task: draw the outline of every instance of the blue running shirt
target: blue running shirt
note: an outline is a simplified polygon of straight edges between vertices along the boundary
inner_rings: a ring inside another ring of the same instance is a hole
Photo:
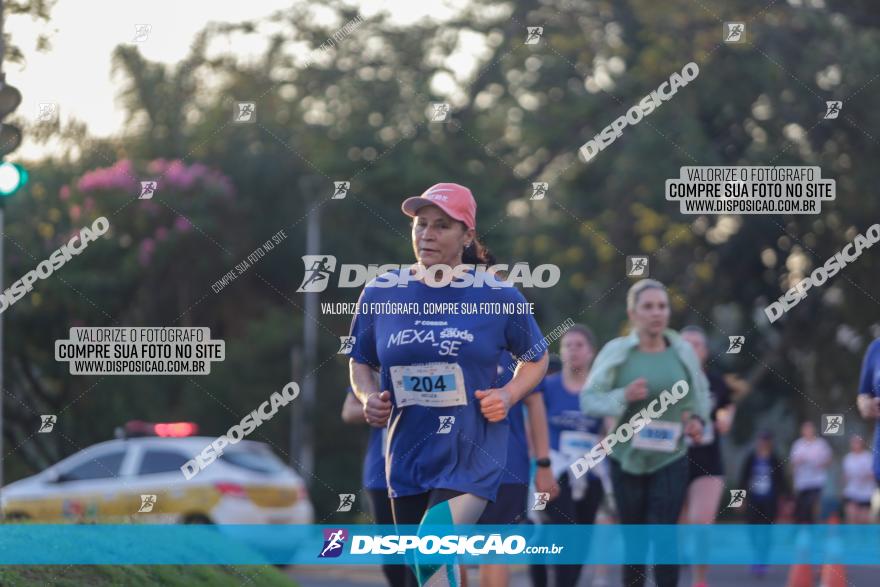
[[[416,281],[409,281],[406,287],[383,287],[389,273],[367,284],[361,295],[359,307],[352,324],[351,335],[356,337],[350,356],[356,361],[380,369],[382,390],[391,391],[392,407],[388,430],[387,477],[391,498],[415,495],[442,488],[469,493],[494,501],[506,465],[509,421],[489,423],[482,414],[474,392],[492,388],[504,349],[519,357],[533,349],[530,359],[539,361],[545,349],[540,331],[532,315],[521,312],[526,303],[524,296],[514,287],[435,287]],[[396,304],[393,312],[376,313],[372,310],[389,302]],[[438,312],[436,304],[466,304]],[[494,311],[496,307],[480,304],[493,304],[516,311],[508,313]]]
[[[552,450],[568,454],[575,458],[582,456],[598,442],[603,423],[603,418],[586,415],[581,411],[579,393],[571,394],[564,388],[562,371],[545,377],[536,389],[542,392],[547,414],[550,446]],[[596,477],[592,469],[588,475]]]
[[[866,394],[872,397],[880,397],[880,339],[877,339],[872,342],[867,351],[863,362],[858,391],[859,395]],[[880,483],[880,422],[875,426],[874,443],[874,473],[876,478]]]
[[[501,484],[513,484],[528,485],[530,480],[530,467],[528,445],[525,428],[525,410],[522,400],[512,406],[508,412],[507,418],[509,425],[507,460]],[[509,382],[512,378],[516,361],[509,352],[505,352],[498,367],[498,376],[492,386],[501,387]]]
[[[370,434],[364,460],[362,472],[362,484],[364,488],[371,490],[380,490],[387,489],[385,477],[385,460],[383,448],[383,440],[387,433],[387,428],[379,428],[370,426]],[[349,386],[347,392],[353,394],[353,389]]]

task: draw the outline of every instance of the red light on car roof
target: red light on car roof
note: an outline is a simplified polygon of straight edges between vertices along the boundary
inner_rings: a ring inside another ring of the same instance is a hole
[[[176,422],[154,423],[136,420],[127,422],[122,428],[117,429],[116,434],[118,438],[124,438],[147,437],[153,436],[174,438],[190,436],[196,434],[198,430],[198,426],[192,422]]]
[[[191,422],[171,422],[167,423],[156,423],[153,428],[156,435],[160,437],[184,437],[194,435],[197,431],[198,428],[196,424]]]

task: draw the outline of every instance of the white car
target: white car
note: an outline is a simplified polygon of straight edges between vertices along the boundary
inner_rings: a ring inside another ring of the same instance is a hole
[[[3,488],[0,504],[8,519],[60,522],[65,520],[109,523],[123,521],[162,523],[261,524],[309,524],[314,522],[314,512],[303,480],[262,442],[244,440],[226,447],[223,454],[190,480],[185,479],[180,467],[215,439],[210,437],[164,437],[149,436],[112,440],[91,446],[67,458],[38,474],[10,484]]]

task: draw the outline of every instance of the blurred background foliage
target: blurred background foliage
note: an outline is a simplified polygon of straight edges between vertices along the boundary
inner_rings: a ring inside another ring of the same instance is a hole
[[[57,248],[60,239],[104,214],[111,220],[111,232],[5,313],[6,435],[9,480],[24,476],[109,435],[128,419],[197,421],[206,435],[218,435],[291,378],[291,348],[302,345],[305,297],[296,291],[302,278],[306,217],[317,206],[322,214],[322,251],[346,263],[392,263],[412,260],[408,221],[399,211],[400,201],[441,180],[469,185],[479,202],[478,233],[502,262],[556,263],[563,273],[558,287],[525,291],[545,332],[570,317],[593,327],[603,342],[625,331],[626,255],[648,254],[651,275],[670,285],[676,326],[699,324],[711,334],[714,367],[741,375],[754,389],[743,401],[730,442],[733,451],[749,442],[758,426],[772,426],[786,447],[799,420],[831,411],[848,414],[848,432],[861,425],[853,407],[860,360],[868,342],[880,335],[876,251],[869,251],[771,327],[761,309],[880,217],[874,187],[880,130],[877,96],[880,65],[880,7],[868,0],[793,0],[767,3],[630,0],[530,1],[475,2],[445,21],[427,19],[403,28],[378,15],[328,47],[318,48],[358,13],[340,2],[322,3],[321,12],[335,12],[335,25],[315,17],[315,7],[301,2],[265,21],[205,25],[187,58],[176,64],[149,63],[133,45],[115,49],[113,74],[129,118],[116,138],[95,138],[78,122],[56,130],[25,129],[64,140],[61,154],[30,163],[32,183],[7,205],[6,281],[16,280]],[[204,377],[75,377],[53,359],[54,342],[75,325],[204,326],[226,341],[227,359]],[[663,195],[664,183],[686,165],[812,165],[837,182],[837,199],[816,216],[684,216]],[[316,471],[308,482],[320,516],[335,509],[337,494],[356,490],[367,430],[350,430],[338,418],[347,381],[347,360],[335,354],[350,317],[319,315],[318,400],[309,418],[315,427]],[[588,163],[578,161],[576,149],[691,60],[699,64],[700,76]],[[212,284],[280,229],[289,237],[218,294]],[[254,433],[288,459],[289,421],[278,418]],[[270,40],[259,60],[241,60],[232,49],[236,41],[254,35]],[[747,44],[722,44],[723,21],[746,21]],[[232,123],[235,101],[256,102],[257,124]],[[39,414],[58,413],[57,434],[34,436]],[[428,124],[431,102],[451,103],[451,122]],[[154,200],[136,200],[139,180],[160,178]],[[356,301],[358,290],[328,288],[321,301]],[[728,335],[746,335],[743,353],[725,356]],[[826,100],[843,100],[841,118],[823,121]],[[329,201],[334,181],[352,181],[347,199]],[[526,26],[544,26],[542,42],[526,46]],[[547,198],[531,202],[531,182],[549,182]],[[208,51],[226,42],[228,52]]]

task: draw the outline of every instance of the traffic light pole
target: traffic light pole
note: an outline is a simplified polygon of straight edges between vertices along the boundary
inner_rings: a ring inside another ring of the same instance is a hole
[[[22,100],[21,94],[17,88],[6,84],[5,74],[2,69],[5,56],[5,44],[3,35],[5,0],[0,0],[0,291],[2,291],[3,255],[3,242],[5,238],[3,222],[4,206],[3,199],[13,194],[27,182],[27,172],[22,166],[4,161],[5,157],[19,146],[22,140],[22,131],[15,125],[4,122],[5,118],[19,106]],[[3,386],[3,334],[2,313],[0,313],[0,501],[2,501],[2,491],[4,479],[3,470],[4,460],[3,445],[4,433],[3,408],[6,392]],[[2,509],[0,509],[0,520],[4,519]]]
[[[2,493],[4,482],[3,467],[4,463],[3,434],[4,433],[3,420],[4,414],[3,409],[3,405],[5,398],[5,390],[3,386],[3,360],[4,356],[3,347],[3,314],[0,312],[0,498],[2,498]],[[3,247],[5,236],[4,220],[5,206],[0,201],[0,292],[3,292]],[[0,507],[0,520],[4,519],[4,511]],[[2,7],[2,0],[0,0],[0,7]],[[3,32],[0,32],[1,37]]]

